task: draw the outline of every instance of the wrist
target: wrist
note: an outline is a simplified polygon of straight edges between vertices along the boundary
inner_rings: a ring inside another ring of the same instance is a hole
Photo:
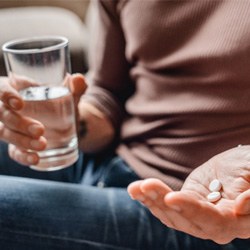
[[[79,121],[80,119],[79,128],[79,145],[81,150],[85,152],[94,152],[99,151],[103,149],[109,145],[113,141],[115,132],[113,127],[111,123],[108,118],[104,114],[91,104],[82,101],[79,105]]]

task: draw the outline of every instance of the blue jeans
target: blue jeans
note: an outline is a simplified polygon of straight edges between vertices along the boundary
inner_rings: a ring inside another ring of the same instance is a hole
[[[217,250],[249,250],[249,241],[236,240],[229,244],[221,246],[213,242],[199,239],[166,227],[157,220],[146,208],[136,201],[131,200],[126,191],[127,185],[132,181],[139,179],[135,174],[120,157],[109,153],[103,153],[97,157],[81,154],[78,162],[69,168],[54,172],[38,172],[13,162],[8,156],[6,144],[0,142],[0,250],[61,250],[65,249],[104,250]]]

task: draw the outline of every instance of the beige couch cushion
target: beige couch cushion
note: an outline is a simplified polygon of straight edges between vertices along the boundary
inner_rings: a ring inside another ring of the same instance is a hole
[[[5,42],[13,39],[32,36],[47,35],[59,35],[66,36],[69,40],[72,62],[72,66],[73,72],[82,72],[86,71],[86,57],[87,31],[79,17],[72,12],[65,9],[53,7],[28,7],[24,8],[18,8],[0,9],[0,47]],[[0,75],[6,74],[4,66],[2,53],[0,53]]]
[[[72,11],[78,15],[82,20],[84,20],[87,9],[89,2],[89,0],[0,0],[0,8],[20,7],[33,6],[48,6],[61,7]]]

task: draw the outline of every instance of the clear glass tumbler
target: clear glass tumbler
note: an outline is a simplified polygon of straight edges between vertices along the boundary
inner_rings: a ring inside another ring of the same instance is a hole
[[[58,36],[45,36],[41,37],[33,37],[10,41],[4,44],[2,48],[4,55],[6,68],[10,82],[14,88],[18,90],[25,103],[24,108],[19,112],[23,115],[28,116],[40,121],[45,127],[45,133],[44,135],[48,142],[47,147],[44,151],[39,151],[40,160],[38,164],[34,166],[29,166],[33,169],[44,171],[49,171],[58,170],[72,165],[78,158],[78,145],[73,97],[66,85],[71,71],[69,50],[67,38]]]

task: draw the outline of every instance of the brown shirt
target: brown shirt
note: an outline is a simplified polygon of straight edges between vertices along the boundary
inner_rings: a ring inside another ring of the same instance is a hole
[[[116,152],[143,178],[150,177],[158,177],[175,189],[179,189],[187,176],[192,170],[217,153],[241,144],[250,144],[250,1],[221,0],[215,1],[205,0],[197,1],[130,0],[126,1],[98,0],[98,22],[91,60],[91,83],[86,98],[107,114],[120,134],[121,140]]]

